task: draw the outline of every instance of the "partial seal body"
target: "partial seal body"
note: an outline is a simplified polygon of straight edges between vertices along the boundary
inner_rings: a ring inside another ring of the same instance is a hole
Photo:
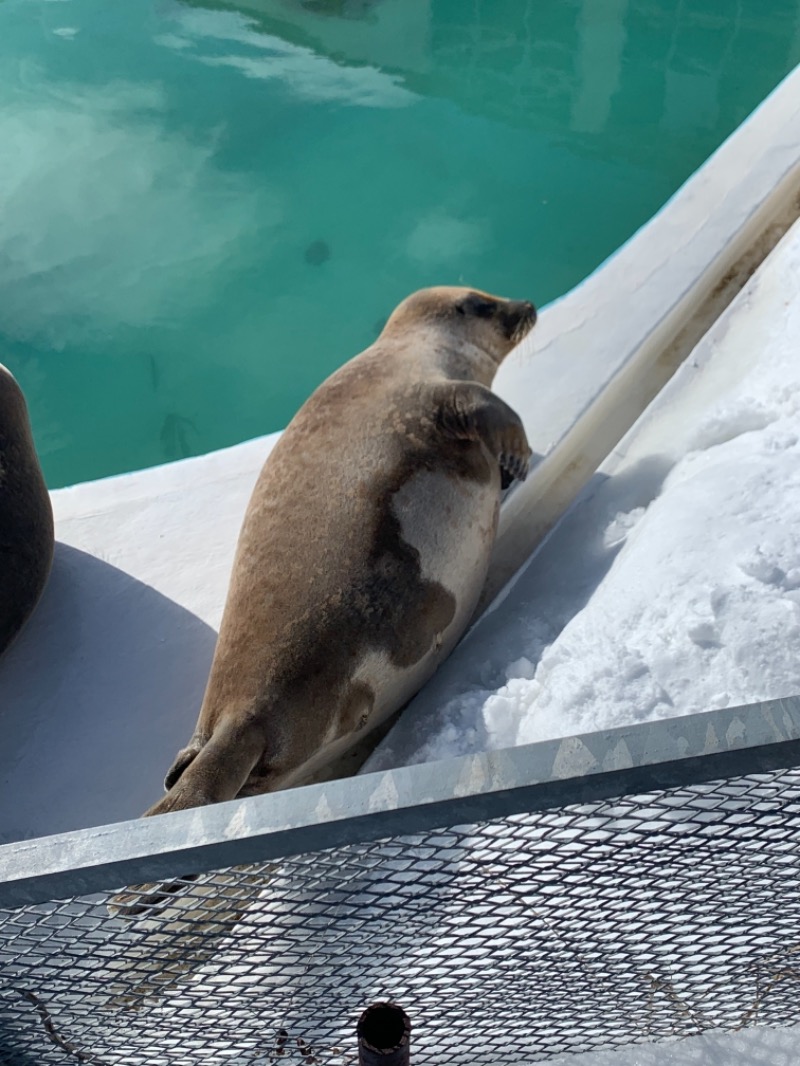
[[[0,364],[0,654],[12,642],[36,606],[46,583],[52,563],[54,547],[54,527],[51,503],[36,453],[25,400],[19,385],[9,371]]]
[[[531,454],[519,416],[488,388],[501,361],[536,322],[534,306],[462,288],[435,288],[414,293],[397,308],[374,345],[347,363],[318,388],[287,427],[264,465],[245,515],[211,673],[194,736],[175,761],[166,778],[167,795],[146,813],[153,814],[284,788],[309,779],[393,714],[421,687],[462,635],[480,595],[496,530],[502,477],[524,477]]]

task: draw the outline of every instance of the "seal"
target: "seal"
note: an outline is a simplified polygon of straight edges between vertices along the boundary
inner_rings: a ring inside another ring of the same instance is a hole
[[[531,454],[520,417],[489,388],[501,361],[536,322],[535,306],[466,288],[438,287],[416,291],[395,309],[374,344],[340,368],[315,391],[286,428],[263,467],[246,510],[211,671],[195,732],[166,775],[166,795],[145,813],[151,815],[277,790],[307,782],[387,720],[414,695],[458,641],[471,617],[483,586],[496,530],[503,479],[525,478]]]
[[[21,388],[9,370],[0,363],[0,654],[10,645],[37,605],[51,569],[54,549],[54,524],[51,504],[35,448],[26,404]]]

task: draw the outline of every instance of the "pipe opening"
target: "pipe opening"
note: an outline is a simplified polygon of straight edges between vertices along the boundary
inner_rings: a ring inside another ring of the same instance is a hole
[[[383,1054],[398,1049],[410,1033],[410,1022],[404,1011],[399,1007],[389,1003],[377,1003],[365,1010],[358,1022],[357,1029],[359,1040],[373,1050]]]

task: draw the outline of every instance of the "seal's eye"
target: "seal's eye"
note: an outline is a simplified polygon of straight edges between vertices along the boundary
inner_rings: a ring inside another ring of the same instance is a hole
[[[476,293],[471,293],[462,299],[457,305],[458,312],[462,314],[485,318],[490,317],[494,314],[495,308],[494,302]]]

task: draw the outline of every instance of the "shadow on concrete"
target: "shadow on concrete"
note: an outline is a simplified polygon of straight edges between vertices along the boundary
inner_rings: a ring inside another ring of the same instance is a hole
[[[216,639],[215,631],[191,612],[125,572],[89,554],[58,543],[51,578],[37,610],[17,640],[0,660],[0,843],[137,817],[162,793],[163,777],[176,752],[191,734],[203,694]]]

